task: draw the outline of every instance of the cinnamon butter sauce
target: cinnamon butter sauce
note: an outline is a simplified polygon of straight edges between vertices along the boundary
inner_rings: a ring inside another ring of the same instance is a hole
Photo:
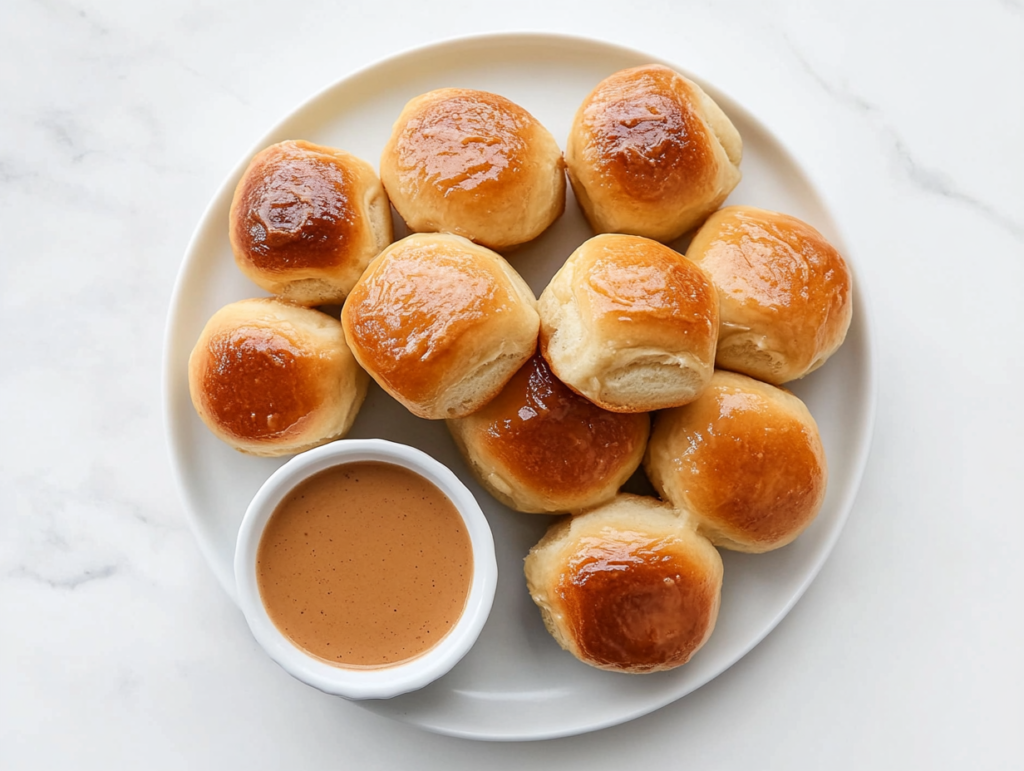
[[[276,627],[299,647],[330,664],[346,668],[382,668],[410,660],[430,650],[454,628],[464,609],[474,569],[469,533],[457,509],[442,491],[420,475],[400,466],[379,462],[354,462],[328,468],[301,482],[281,501],[268,522],[258,546],[256,571],[260,597]]]

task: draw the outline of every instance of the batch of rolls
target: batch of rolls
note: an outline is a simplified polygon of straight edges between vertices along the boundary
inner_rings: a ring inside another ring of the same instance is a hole
[[[842,257],[813,227],[789,215],[748,207],[719,208],[740,179],[741,138],[727,116],[698,86],[667,67],[650,65],[615,73],[597,85],[576,112],[564,155],[552,135],[526,110],[495,93],[445,88],[416,97],[400,113],[381,157],[379,179],[369,164],[343,151],[299,141],[282,142],[257,153],[239,183],[230,211],[230,240],[239,269],[274,297],[231,303],[209,320],[189,360],[190,389],[196,411],[214,434],[237,449],[255,455],[288,455],[343,437],[355,418],[371,376],[393,398],[422,419],[444,419],[469,468],[490,495],[520,512],[560,514],[524,562],[528,589],[557,643],[588,665],[639,674],[684,664],[711,636],[719,612],[723,571],[719,548],[761,553],[789,544],[811,523],[825,499],[827,464],[817,427],[803,402],[780,385],[817,369],[842,343],[851,319],[851,275]],[[569,255],[538,299],[513,267],[516,247],[541,235],[565,210],[566,174],[594,235]],[[661,499],[619,492],[641,464]],[[413,234],[393,244],[390,202]],[[664,245],[697,228],[685,256]],[[339,319],[313,307],[343,303]]]

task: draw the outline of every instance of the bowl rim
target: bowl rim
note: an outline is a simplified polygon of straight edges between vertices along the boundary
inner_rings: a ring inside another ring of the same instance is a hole
[[[416,448],[381,439],[342,439],[294,456],[267,479],[250,502],[238,532],[234,565],[240,607],[257,642],[279,666],[296,678],[324,692],[350,699],[385,699],[422,688],[450,671],[472,648],[485,625],[492,606],[497,582],[497,567],[493,537],[486,518],[472,493],[448,467]],[[463,612],[451,631],[429,650],[412,659],[387,667],[354,669],[335,666],[298,647],[274,625],[260,597],[256,568],[256,553],[265,528],[278,505],[295,486],[319,472],[340,465],[369,461],[389,463],[412,471],[432,483],[451,500],[467,528],[473,560],[473,572]]]

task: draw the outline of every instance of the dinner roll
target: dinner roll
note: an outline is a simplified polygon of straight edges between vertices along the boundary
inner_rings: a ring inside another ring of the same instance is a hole
[[[506,249],[536,238],[564,212],[565,184],[563,155],[551,134],[527,111],[502,96],[468,89],[444,88],[418,96],[404,106],[381,157],[381,177],[394,206],[413,232],[446,232],[460,235],[493,249]]]
[[[781,384],[808,374],[822,365],[842,344],[852,319],[852,278],[843,257],[813,227],[789,215],[742,206],[726,207],[712,216],[695,236],[686,255],[702,267],[717,288],[720,300],[721,323],[716,361],[718,367],[740,372],[770,383]]]
[[[417,416],[435,419],[463,417],[475,411],[496,395],[535,350],[539,325],[536,301],[528,285],[500,255],[459,236],[444,234],[414,234],[390,246],[372,262],[349,296],[341,312],[346,337],[357,360],[384,389]]]
[[[384,190],[371,165],[346,152],[301,141],[285,141],[266,148],[253,158],[237,186],[231,206],[229,234],[237,265],[248,278],[262,288],[289,301],[303,305],[341,303],[369,262],[393,239],[390,207]]]
[[[718,208],[739,182],[742,142],[738,132],[720,108],[699,86],[662,65],[648,65],[620,71],[603,80],[578,108],[568,139],[565,157],[571,185],[590,225],[597,233],[623,233],[639,235],[662,241],[672,241],[700,224],[709,214]]]
[[[787,391],[735,373],[717,371],[705,392],[693,403],[657,415],[644,463],[648,477],[663,499],[692,515],[699,531],[718,546],[744,552],[764,552],[789,544],[813,521],[823,503],[827,482],[826,460],[816,423],[801,400]]]
[[[543,358],[536,354],[517,372],[497,397],[472,415],[448,422],[448,426],[465,460],[483,486],[502,503],[521,512],[550,513],[580,510],[611,499],[640,465],[649,435],[649,417],[645,414],[617,414],[603,410],[567,388],[551,372]]]
[[[630,673],[647,673],[674,668],[686,663],[706,642],[714,630],[720,603],[723,569],[721,557],[708,540],[694,532],[690,523],[674,509],[653,499],[622,494],[605,505],[553,524],[525,560],[525,570],[530,596],[540,608],[545,625],[558,643],[581,661],[601,669]]]
[[[600,235],[583,243],[552,279],[539,300],[542,352],[559,379],[604,409],[619,412],[644,412],[686,404],[701,392],[712,375],[718,330],[718,302],[714,288],[699,268],[678,253],[654,241],[636,236]]]
[[[250,299],[230,304],[217,312],[206,324],[190,356],[188,372],[192,402],[201,419],[217,437],[238,450],[252,455],[275,456],[297,453],[343,436],[350,429],[364,398],[369,379],[351,356],[339,321],[321,312],[271,299]]]

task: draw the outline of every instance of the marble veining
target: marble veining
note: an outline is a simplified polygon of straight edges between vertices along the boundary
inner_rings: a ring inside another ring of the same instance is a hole
[[[78,4],[69,2],[62,2],[58,0],[37,0],[36,5],[45,7],[55,18],[83,22],[91,34],[97,36],[104,36],[109,34],[110,30],[107,26],[99,21],[93,13],[88,12]]]
[[[155,549],[171,534],[177,539],[188,536],[186,524],[171,512],[152,510],[124,490],[112,470],[93,463],[84,478],[72,489],[39,473],[15,480],[12,497],[15,519],[7,525],[0,549],[0,579],[28,581],[57,590],[73,591],[84,585],[114,578],[144,579],[147,583],[161,580],[150,568],[139,563],[140,559],[153,559]],[[117,531],[116,537],[102,534]]]
[[[94,568],[86,569],[78,573],[58,578],[42,574],[26,566],[19,566],[7,574],[10,578],[25,579],[40,583],[53,589],[74,590],[84,584],[105,579],[115,575],[119,569],[117,565],[107,565]]]
[[[53,143],[64,148],[69,155],[71,163],[76,164],[97,151],[83,147],[82,136],[83,128],[76,120],[72,112],[64,110],[46,112],[36,119],[35,126],[50,138]]]
[[[844,82],[836,82],[826,79],[787,35],[783,34],[787,47],[804,72],[824,91],[837,102],[869,119],[885,140],[889,152],[904,179],[919,189],[965,205],[1009,233],[1018,240],[1024,241],[1024,220],[1018,220],[1001,211],[994,205],[966,192],[945,172],[927,166],[916,158],[909,146],[885,116],[884,111],[875,104],[857,93]]]
[[[991,204],[967,193],[958,187],[950,176],[938,170],[927,167],[917,161],[906,144],[890,127],[887,132],[905,177],[922,189],[951,200],[962,202],[1010,233],[1018,240],[1024,241],[1024,220],[1018,221],[998,210]]]
[[[0,157],[0,184],[12,186],[25,180],[38,176],[35,172],[23,166],[19,167],[14,161]]]
[[[28,580],[56,589],[75,589],[82,584],[111,577],[118,573],[125,560],[124,555],[99,546],[90,526],[96,524],[95,510],[82,495],[74,496],[52,484],[40,479],[23,478],[17,481],[14,495],[15,529],[4,541],[4,547],[0,554],[0,574],[10,579]]]

